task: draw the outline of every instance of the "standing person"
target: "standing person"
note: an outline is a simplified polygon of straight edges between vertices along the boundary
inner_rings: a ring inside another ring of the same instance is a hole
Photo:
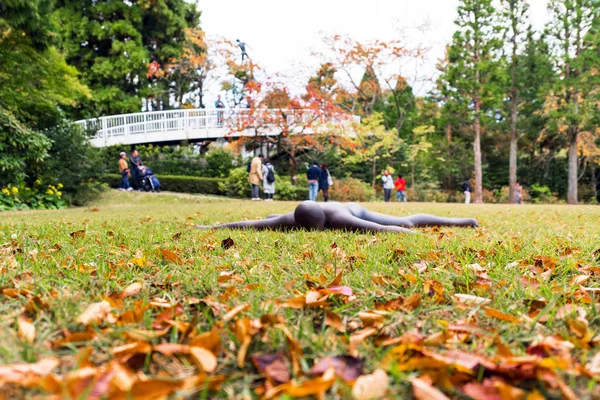
[[[265,201],[273,201],[273,198],[275,190],[275,174],[274,167],[269,160],[265,160],[262,166],[263,184],[263,189],[265,196]]]
[[[121,151],[120,155],[119,166],[119,170],[121,174],[122,178],[119,186],[119,190],[124,191],[133,191],[129,184],[128,176],[130,171],[126,158],[126,153]]]
[[[471,195],[472,190],[471,185],[468,178],[466,178],[462,185],[462,190],[465,196],[465,204],[469,204],[470,203]]]
[[[251,184],[252,188],[252,200],[255,201],[261,200],[259,194],[259,188],[260,184],[263,180],[262,169],[262,161],[264,158],[263,154],[259,154],[258,157],[254,157],[251,162],[249,176],[248,180]]]
[[[319,187],[319,182],[321,175],[321,170],[318,165],[319,165],[317,161],[313,161],[312,165],[307,172],[307,176],[309,184],[309,200],[316,201],[318,193]]]
[[[515,204],[522,204],[522,191],[523,189],[519,181],[516,183],[515,192]]]
[[[216,107],[218,109],[217,113],[217,117],[218,125],[223,125],[223,111],[218,110],[220,109],[224,109],[225,107],[225,105],[221,99],[221,97],[219,94],[215,103],[215,109]]]
[[[395,188],[397,192],[397,201],[399,202],[403,201],[405,202],[407,201],[405,192],[406,188],[406,181],[403,177],[402,174],[398,174],[398,176],[395,182],[394,183]]]
[[[139,156],[139,152],[136,150],[134,150],[129,158],[131,169],[132,184],[133,188],[142,191],[142,187],[141,183],[143,176],[141,172],[141,168],[143,164]]]
[[[385,202],[389,202],[390,200],[391,195],[391,191],[394,186],[393,179],[391,175],[388,170],[385,170],[383,175],[382,178],[384,194],[384,198]]]
[[[249,56],[246,50],[246,46],[247,46],[245,42],[242,42],[238,39],[236,39],[236,42],[242,53],[242,62],[244,61],[245,57],[248,57],[249,59]]]
[[[328,203],[329,196],[329,192],[328,194],[329,188],[333,182],[328,169],[326,163],[322,163],[320,167],[321,171],[319,180],[318,185],[318,190],[323,191],[324,201]]]

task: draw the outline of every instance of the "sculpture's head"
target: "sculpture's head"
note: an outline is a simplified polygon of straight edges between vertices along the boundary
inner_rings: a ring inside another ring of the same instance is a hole
[[[325,224],[325,214],[321,207],[315,201],[305,201],[296,207],[294,213],[294,217],[297,227],[309,230],[320,230],[324,228]]]

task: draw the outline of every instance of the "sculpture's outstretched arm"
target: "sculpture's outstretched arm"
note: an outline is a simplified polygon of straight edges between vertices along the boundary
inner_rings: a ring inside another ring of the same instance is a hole
[[[202,229],[252,229],[250,228],[261,230],[288,230],[295,227],[294,213],[289,213],[282,215],[276,216],[262,220],[257,220],[241,221],[218,225],[212,226],[196,225],[197,228]]]
[[[393,225],[403,227],[419,227],[444,226],[478,227],[478,223],[475,219],[467,218],[446,218],[425,214],[417,214],[406,217],[397,217],[375,212],[365,210],[361,216],[363,219],[383,225]]]
[[[384,232],[407,233],[415,233],[414,231],[397,226],[380,224],[356,217],[350,214],[340,213],[329,218],[327,225],[327,228],[347,230],[357,232]]]

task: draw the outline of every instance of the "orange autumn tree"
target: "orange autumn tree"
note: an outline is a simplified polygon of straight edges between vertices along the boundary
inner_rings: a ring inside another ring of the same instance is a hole
[[[399,133],[407,118],[405,111],[409,106],[405,101],[414,101],[412,96],[407,100],[404,95],[407,85],[406,77],[403,71],[406,67],[422,59],[424,49],[416,48],[406,48],[400,40],[383,41],[379,40],[361,42],[346,36],[334,35],[322,37],[326,50],[319,55],[342,75],[348,87],[348,94],[341,105],[350,113],[368,116],[386,99],[390,99],[397,112],[398,118],[395,126]]]
[[[306,86],[306,93],[301,96],[293,96],[284,84],[266,83],[260,98],[250,102],[245,110],[230,121],[230,128],[232,133],[242,134],[241,140],[255,148],[265,147],[288,159],[292,184],[297,184],[297,157],[308,151],[321,149],[325,146],[337,146],[342,145],[348,141],[348,134],[351,130],[352,116],[345,112],[336,104],[334,96],[322,87],[313,83]]]
[[[185,30],[185,41],[182,54],[177,58],[171,58],[168,63],[162,66],[156,61],[148,64],[147,79],[166,80],[169,84],[170,95],[174,97],[177,106],[180,107],[184,106],[184,97],[191,94],[198,99],[198,108],[205,108],[204,100],[204,94],[208,86],[210,74],[215,68],[215,63],[209,53],[204,32],[198,28],[189,28]]]

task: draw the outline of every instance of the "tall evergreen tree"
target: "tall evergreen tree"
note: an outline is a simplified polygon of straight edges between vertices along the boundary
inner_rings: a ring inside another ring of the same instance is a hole
[[[154,104],[159,108],[168,108],[169,103],[168,90],[153,91],[146,76],[149,62],[156,61],[162,64],[182,53],[186,27],[197,27],[199,15],[194,6],[182,0],[134,0],[130,1],[114,0],[58,0],[56,14],[60,22],[62,47],[70,64],[76,66],[81,73],[84,81],[93,91],[93,102],[84,106],[80,111],[81,116],[90,117],[140,111],[142,106],[142,98],[152,95],[156,97]],[[159,85],[163,82],[153,82]]]
[[[553,47],[555,59],[555,66],[561,78],[556,80],[552,88],[552,94],[547,100],[547,110],[553,121],[555,130],[566,133],[568,152],[568,189],[567,200],[569,204],[578,204],[578,144],[584,117],[584,109],[586,105],[586,96],[591,88],[588,81],[584,78],[588,69],[592,67],[582,55],[590,44],[585,42],[585,37],[600,9],[596,0],[551,0],[548,7],[552,15],[552,19],[548,26],[548,31]]]
[[[502,0],[505,31],[504,33],[505,43],[508,43],[508,67],[509,83],[507,93],[510,100],[509,112],[510,116],[510,142],[509,165],[509,202],[513,202],[515,198],[515,191],[517,180],[517,159],[518,121],[521,102],[521,93],[522,89],[527,83],[522,80],[524,76],[522,63],[520,57],[526,45],[527,33],[527,24],[529,4],[524,0]]]
[[[455,23],[457,27],[449,52],[449,64],[446,72],[449,85],[455,89],[468,100],[470,105],[468,113],[472,121],[475,182],[475,196],[474,200],[477,204],[482,202],[482,152],[481,148],[482,120],[497,108],[498,103],[502,96],[501,89],[501,81],[498,59],[501,43],[499,39],[497,15],[492,0],[461,0],[458,10],[458,17]]]

